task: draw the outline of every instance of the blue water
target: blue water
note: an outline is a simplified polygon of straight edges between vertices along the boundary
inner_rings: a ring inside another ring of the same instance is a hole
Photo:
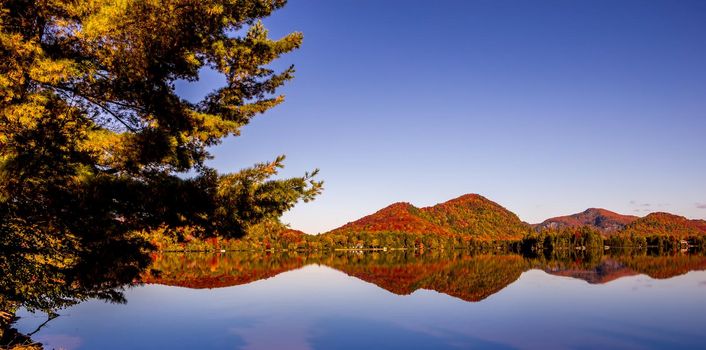
[[[643,274],[633,273],[607,281],[592,284],[578,278],[553,275],[539,269],[526,269],[516,280],[477,301],[470,301],[428,289],[417,289],[408,294],[396,293],[333,268],[314,263],[277,274],[271,277],[229,287],[194,289],[156,284],[135,285],[125,289],[126,304],[111,304],[93,299],[59,311],[60,316],[50,322],[31,338],[53,349],[412,349],[706,349],[706,271],[692,271],[667,278],[655,279]],[[20,312],[21,319],[15,325],[21,332],[30,332],[46,319],[46,315]],[[449,279],[466,277],[447,275]]]

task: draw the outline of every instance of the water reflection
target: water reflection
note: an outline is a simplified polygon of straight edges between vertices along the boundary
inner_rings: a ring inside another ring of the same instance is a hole
[[[141,276],[143,282],[200,289],[205,288],[218,288],[239,285],[275,276],[280,273],[300,268],[306,264],[314,262],[308,255],[292,254],[239,253],[214,254],[210,253],[175,253],[153,254],[153,263],[150,269]]]
[[[30,337],[57,316],[56,312],[89,299],[97,299],[112,303],[127,303],[123,293],[126,287],[139,280],[141,275],[150,264],[151,260],[143,243],[132,241],[111,241],[91,245],[91,249],[79,252],[43,254],[12,251],[5,251],[0,254],[0,271],[4,274],[0,278],[0,348],[9,347],[41,348],[41,345],[34,342]],[[44,313],[48,318],[34,330],[23,334],[12,327],[16,312],[21,308]]]
[[[473,254],[467,251],[453,250],[449,251],[429,251],[422,253],[415,251],[366,252],[360,251],[340,251],[333,253],[309,253],[295,252],[273,253],[176,253],[154,254],[151,270],[142,274],[142,282],[149,283],[194,288],[220,288],[245,284],[264,279],[311,264],[324,265],[399,295],[408,295],[420,289],[431,290],[471,302],[480,301],[498,292],[518,279],[523,272],[533,269],[539,269],[553,275],[580,279],[592,284],[603,284],[623,277],[644,274],[657,279],[663,279],[681,275],[693,270],[706,270],[706,256],[698,253],[690,254],[676,253],[669,255],[649,255],[645,252],[619,252],[612,255],[587,251],[575,252],[555,252],[548,255],[525,256],[517,254],[479,253]]]
[[[623,317],[643,317],[641,307],[657,312],[669,309],[661,318],[677,317],[670,324],[682,325],[678,312],[680,304],[668,305],[677,298],[696,308],[706,308],[706,300],[693,298],[704,293],[682,284],[662,291],[665,301],[653,299],[646,305],[631,304],[625,291],[615,294],[588,293],[587,286],[605,284],[623,288],[618,281],[631,276],[629,289],[650,288],[658,279],[668,279],[697,270],[706,270],[706,257],[702,253],[662,255],[651,255],[646,252],[604,252],[568,251],[526,256],[498,253],[471,253],[463,251],[416,251],[305,253],[172,253],[147,255],[143,249],[118,248],[101,250],[101,254],[85,254],[74,261],[56,261],[48,257],[5,254],[0,259],[4,275],[0,281],[0,304],[4,316],[0,330],[3,346],[10,347],[22,344],[42,348],[36,341],[67,348],[105,348],[111,342],[130,348],[186,347],[215,348],[249,347],[322,348],[341,347],[342,341],[351,349],[369,346],[376,348],[463,348],[515,348],[501,341],[502,327],[516,327],[513,337],[529,341],[536,335],[523,333],[527,322],[545,327],[580,327],[581,332],[569,329],[560,338],[567,342],[595,333],[591,340],[601,339],[613,346],[627,342],[682,345],[680,338],[675,339],[663,330],[646,332],[644,326],[635,329],[622,325],[605,329],[605,325]],[[73,307],[71,316],[52,321],[57,311],[90,299],[124,303],[127,290],[128,309],[106,309],[90,301],[85,308]],[[71,331],[48,333],[42,330],[44,320],[57,325],[53,331],[65,329],[71,317],[85,329],[79,336]],[[20,308],[45,313],[49,318],[33,322],[27,320],[10,323]],[[111,314],[117,330],[109,335],[94,329],[95,320]],[[170,339],[172,327],[192,327],[199,325],[193,333]],[[145,343],[127,343],[117,335],[131,333]],[[524,320],[516,308],[536,315],[534,320]],[[466,309],[448,299],[475,306],[473,316]],[[565,290],[535,305],[547,292]],[[430,291],[454,298],[438,299]],[[475,324],[474,334],[462,325]],[[490,298],[506,290],[502,299]],[[150,319],[138,327],[133,321]],[[648,275],[649,279],[634,279],[638,275]],[[578,317],[563,324],[564,317]],[[613,334],[620,339],[604,340]],[[681,325],[688,336],[690,327]],[[411,300],[395,297],[412,295]],[[558,276],[559,281],[545,276]],[[254,282],[272,280],[267,284]],[[186,322],[175,324],[175,319]]]

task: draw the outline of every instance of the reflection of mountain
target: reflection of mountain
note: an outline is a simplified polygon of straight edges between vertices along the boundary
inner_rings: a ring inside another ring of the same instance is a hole
[[[549,218],[536,226],[541,229],[559,229],[567,227],[575,227],[588,226],[605,233],[610,233],[619,231],[625,228],[629,224],[637,219],[637,216],[623,215],[604,209],[596,208],[589,208],[583,212],[571,215]]]
[[[443,270],[429,276],[419,288],[433,290],[469,301],[480,301],[498,292],[518,279],[526,269],[526,264],[520,255],[482,255],[461,259]]]
[[[406,295],[420,289],[433,290],[469,301],[479,301],[497,292],[516,280],[526,268],[525,260],[519,255],[484,255],[472,256],[465,254],[438,254],[430,253],[416,256],[411,252],[394,251],[396,252],[362,254],[346,253],[321,257],[276,254],[270,255],[224,254],[172,254],[156,255],[151,271],[144,273],[142,282],[193,288],[218,288],[245,284],[259,280],[269,278],[286,271],[297,269],[309,263],[318,263],[326,265],[397,294]]]
[[[629,268],[639,273],[648,275],[649,277],[657,279],[665,279],[685,274],[691,271],[702,270],[706,270],[706,256],[696,255],[651,256],[642,255],[640,256],[623,256],[615,258]]]
[[[422,254],[423,257],[415,256],[413,252],[396,251],[388,253],[372,253],[364,254],[346,253],[328,257],[323,264],[365,281],[371,283],[396,294],[407,295],[418,289],[424,278],[435,271],[439,271],[444,269],[453,262],[454,258],[450,257],[444,259],[438,254]]]
[[[444,236],[458,236],[484,240],[519,240],[527,231],[527,226],[513,213],[496,203],[476,194],[468,194],[431,207],[417,208],[408,203],[395,203],[377,212],[345,225],[330,232],[332,234],[369,233],[390,233],[423,234],[431,233]]]
[[[426,254],[421,257],[403,253],[381,254],[390,256],[385,259],[375,258],[376,254],[369,254],[358,257],[352,256],[333,259],[326,264],[345,273],[397,294],[409,294],[420,289],[432,290],[459,298],[468,301],[479,301],[499,291],[517,279],[526,268],[524,260],[520,255],[483,255],[473,256],[461,254],[455,254],[451,256]]]
[[[407,295],[421,289],[432,290],[468,301],[480,301],[498,292],[518,279],[523,272],[532,269],[540,269],[550,274],[585,280],[592,284],[603,284],[623,277],[644,274],[654,278],[667,278],[677,276],[693,270],[706,270],[706,256],[696,255],[653,256],[643,255],[594,256],[583,254],[549,258],[542,257],[528,258],[516,254],[498,255],[471,255],[466,252],[452,251],[417,254],[413,251],[394,251],[364,253],[342,252],[329,255],[246,254],[242,253],[210,254],[201,253],[195,254],[173,253],[155,256],[155,261],[150,272],[145,272],[143,282],[193,288],[217,288],[245,284],[267,278],[314,263],[325,265],[399,295]]]
[[[535,263],[535,267],[541,269],[550,274],[554,275],[574,278],[583,280],[591,284],[603,284],[624,277],[636,275],[637,273],[620,262],[610,258],[605,258],[596,263],[582,263],[574,261],[544,261],[540,263]]]
[[[182,253],[155,254],[153,264],[151,269],[142,275],[142,282],[199,289],[208,288],[219,288],[244,284],[272,277],[284,272],[300,268],[305,265],[305,258],[297,255],[277,254],[252,254],[242,253],[238,254]]]
[[[609,257],[602,257],[598,262],[585,262],[554,260],[538,262],[534,262],[533,266],[541,269],[550,274],[581,279],[593,284],[603,284],[623,277],[644,274],[656,279],[664,279],[682,275],[690,271],[701,270],[706,270],[706,256],[692,255],[653,256],[645,255],[618,255]]]

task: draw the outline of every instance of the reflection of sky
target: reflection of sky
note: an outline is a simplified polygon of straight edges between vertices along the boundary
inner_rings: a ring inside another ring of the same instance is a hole
[[[91,301],[60,312],[62,316],[54,320],[35,337],[53,347],[71,349],[151,349],[159,348],[242,349],[351,349],[374,348],[397,349],[490,348],[582,348],[691,348],[700,346],[706,339],[701,327],[706,321],[706,272],[695,272],[665,280],[654,280],[644,275],[622,278],[603,285],[592,285],[577,279],[553,276],[537,270],[525,272],[518,281],[481,302],[471,303],[432,291],[421,290],[406,296],[399,296],[327,267],[311,265],[301,269],[245,285],[211,290],[198,290],[153,285],[131,289],[127,294],[128,305],[114,305]],[[42,322],[39,316],[26,315],[18,325],[23,332]]]

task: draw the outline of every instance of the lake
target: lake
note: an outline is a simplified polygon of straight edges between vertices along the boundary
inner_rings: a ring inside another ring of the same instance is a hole
[[[706,348],[706,256],[699,254],[650,255],[646,253],[607,254],[571,253],[559,256],[447,252],[394,251],[390,252],[337,252],[328,254],[280,253],[265,254],[247,253],[168,253],[152,255],[152,266],[124,286],[108,285],[109,289],[122,295],[88,297],[57,311],[58,316],[31,335],[32,341],[41,342],[46,349],[431,349],[683,349]],[[20,310],[14,327],[21,333],[30,334],[48,318],[44,313]]]

